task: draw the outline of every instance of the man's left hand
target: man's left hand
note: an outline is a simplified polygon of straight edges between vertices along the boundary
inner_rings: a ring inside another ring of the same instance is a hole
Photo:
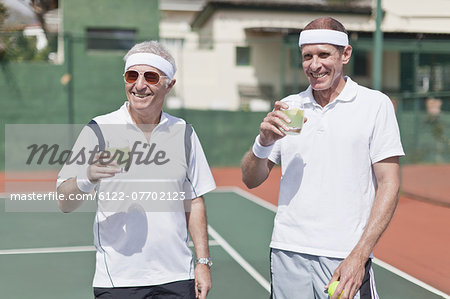
[[[208,265],[202,264],[197,264],[195,268],[195,286],[196,298],[202,299],[206,298],[208,293],[212,286],[211,276],[210,271]]]
[[[330,299],[337,299],[342,292],[340,299],[352,299],[356,294],[360,288],[365,274],[365,265],[368,258],[364,259],[359,256],[355,254],[350,254],[336,269],[329,283],[326,288],[333,282],[338,280],[340,281],[333,295]]]

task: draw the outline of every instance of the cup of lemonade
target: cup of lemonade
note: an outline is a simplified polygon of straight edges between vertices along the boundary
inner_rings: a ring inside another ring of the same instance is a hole
[[[300,134],[303,125],[304,119],[304,111],[303,106],[301,102],[294,101],[290,101],[288,102],[284,102],[290,106],[286,109],[281,109],[281,111],[291,120],[290,124],[283,121],[288,127],[289,129],[290,130],[286,131],[282,129],[283,132],[289,135],[295,135]]]
[[[118,166],[119,169],[120,167],[121,172],[126,172],[128,171],[130,155],[130,151],[131,151],[127,143],[120,142],[120,144],[116,142],[112,142],[108,141],[106,151],[109,152],[109,156],[110,160],[115,162]]]

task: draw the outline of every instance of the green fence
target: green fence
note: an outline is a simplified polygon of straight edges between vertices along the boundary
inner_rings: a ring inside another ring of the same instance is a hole
[[[250,148],[259,132],[259,126],[266,114],[261,112],[227,111],[179,110],[167,111],[172,114],[183,118],[192,125],[199,137],[209,162],[213,166],[239,166],[243,156]]]
[[[396,105],[397,114],[403,145],[406,155],[402,160],[402,164],[429,163],[450,163],[450,92],[441,92],[442,93],[416,94],[404,94],[391,96]],[[256,112],[243,112],[184,110],[168,111],[177,116],[184,118],[193,125],[199,136],[208,158],[212,166],[238,166],[243,155],[249,149],[258,133],[259,126],[266,113]],[[440,112],[435,114],[432,112]]]
[[[403,145],[406,155],[402,160],[402,164],[431,163],[450,163],[450,92],[433,92],[435,93],[419,94],[409,93],[390,95],[395,104]],[[177,116],[184,118],[193,125],[199,136],[211,165],[216,166],[237,166],[245,152],[250,148],[256,135],[258,134],[259,126],[266,113],[235,111],[237,112],[218,111],[179,110],[168,111]]]
[[[200,139],[211,166],[238,166],[245,152],[249,150],[255,137],[258,133],[259,126],[266,113],[261,112],[227,111],[184,110],[172,110],[168,112],[176,116],[182,117],[192,124]],[[403,164],[420,163],[450,163],[450,98],[442,99],[441,113],[437,115],[428,114],[425,107],[426,99],[422,98],[406,98],[398,98],[397,114],[402,136],[402,140],[406,155],[402,160]],[[11,97],[0,100],[1,108],[1,144],[0,153],[2,157],[0,167],[4,168],[4,124],[9,123],[66,123],[66,103],[58,103],[58,98],[53,98],[49,103],[33,101],[31,96],[28,100]],[[85,122],[89,121],[91,117],[88,104],[80,113],[86,117]],[[120,107],[119,101],[115,107]]]
[[[87,123],[91,118],[117,109],[126,98],[123,86],[122,70],[123,66],[122,57],[125,51],[99,52],[87,50],[85,38],[65,36],[66,62],[61,65],[34,61],[14,62],[0,61],[0,169],[4,169],[4,124],[33,123]],[[388,95],[397,103],[397,113],[406,155],[402,163],[450,163],[450,91],[421,94],[392,94]],[[239,166],[242,157],[252,144],[265,113],[237,111],[212,111],[183,109],[168,112],[185,119],[193,125],[199,136],[211,166]],[[439,105],[440,111],[432,106]]]
[[[450,163],[450,92],[436,92],[424,94],[411,94],[391,95],[391,97],[397,105],[397,116],[401,132],[402,140],[406,155],[402,160],[403,164],[424,163]]]

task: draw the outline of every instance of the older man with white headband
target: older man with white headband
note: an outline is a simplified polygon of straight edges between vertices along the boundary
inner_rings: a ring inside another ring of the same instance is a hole
[[[76,163],[66,163],[58,175],[57,191],[66,197],[57,203],[63,212],[71,212],[83,204],[82,200],[70,200],[75,195],[94,194],[98,204],[94,226],[94,241],[96,249],[96,268],[93,284],[95,298],[181,298],[185,299],[206,298],[211,286],[210,268],[212,264],[208,246],[206,211],[202,195],[214,189],[215,184],[202,148],[195,131],[183,120],[162,111],[165,98],[175,83],[175,61],[168,51],[155,40],[135,45],[125,56],[124,78],[127,101],[117,110],[111,113],[95,117],[81,132],[72,150],[76,154],[86,153],[86,149],[96,155],[88,159],[79,158]],[[196,261],[189,247],[189,234],[193,242]]]
[[[378,240],[388,225],[396,207],[399,187],[399,157],[404,155],[400,139],[399,131],[392,103],[386,95],[359,85],[343,74],[343,66],[349,62],[352,52],[344,25],[332,18],[320,18],[311,22],[301,31],[299,39],[303,70],[310,84],[307,90],[287,97],[275,103],[274,110],[268,114],[260,126],[260,131],[251,150],[243,157],[242,168],[243,181],[250,189],[264,182],[275,164],[281,164],[282,174],[278,204],[271,244],[272,299],[299,299],[328,298],[328,287],[340,281],[331,299],[364,298],[378,298],[371,266],[372,252]],[[288,135],[290,118],[280,110],[288,109],[290,105],[301,105],[306,119],[299,135]]]

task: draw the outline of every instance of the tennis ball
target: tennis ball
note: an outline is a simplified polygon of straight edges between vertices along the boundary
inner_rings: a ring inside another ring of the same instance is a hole
[[[339,281],[334,281],[336,282],[331,283],[328,289],[328,293],[330,298],[332,297],[339,283]],[[344,291],[342,291],[338,298],[339,299],[341,296],[343,292]]]

